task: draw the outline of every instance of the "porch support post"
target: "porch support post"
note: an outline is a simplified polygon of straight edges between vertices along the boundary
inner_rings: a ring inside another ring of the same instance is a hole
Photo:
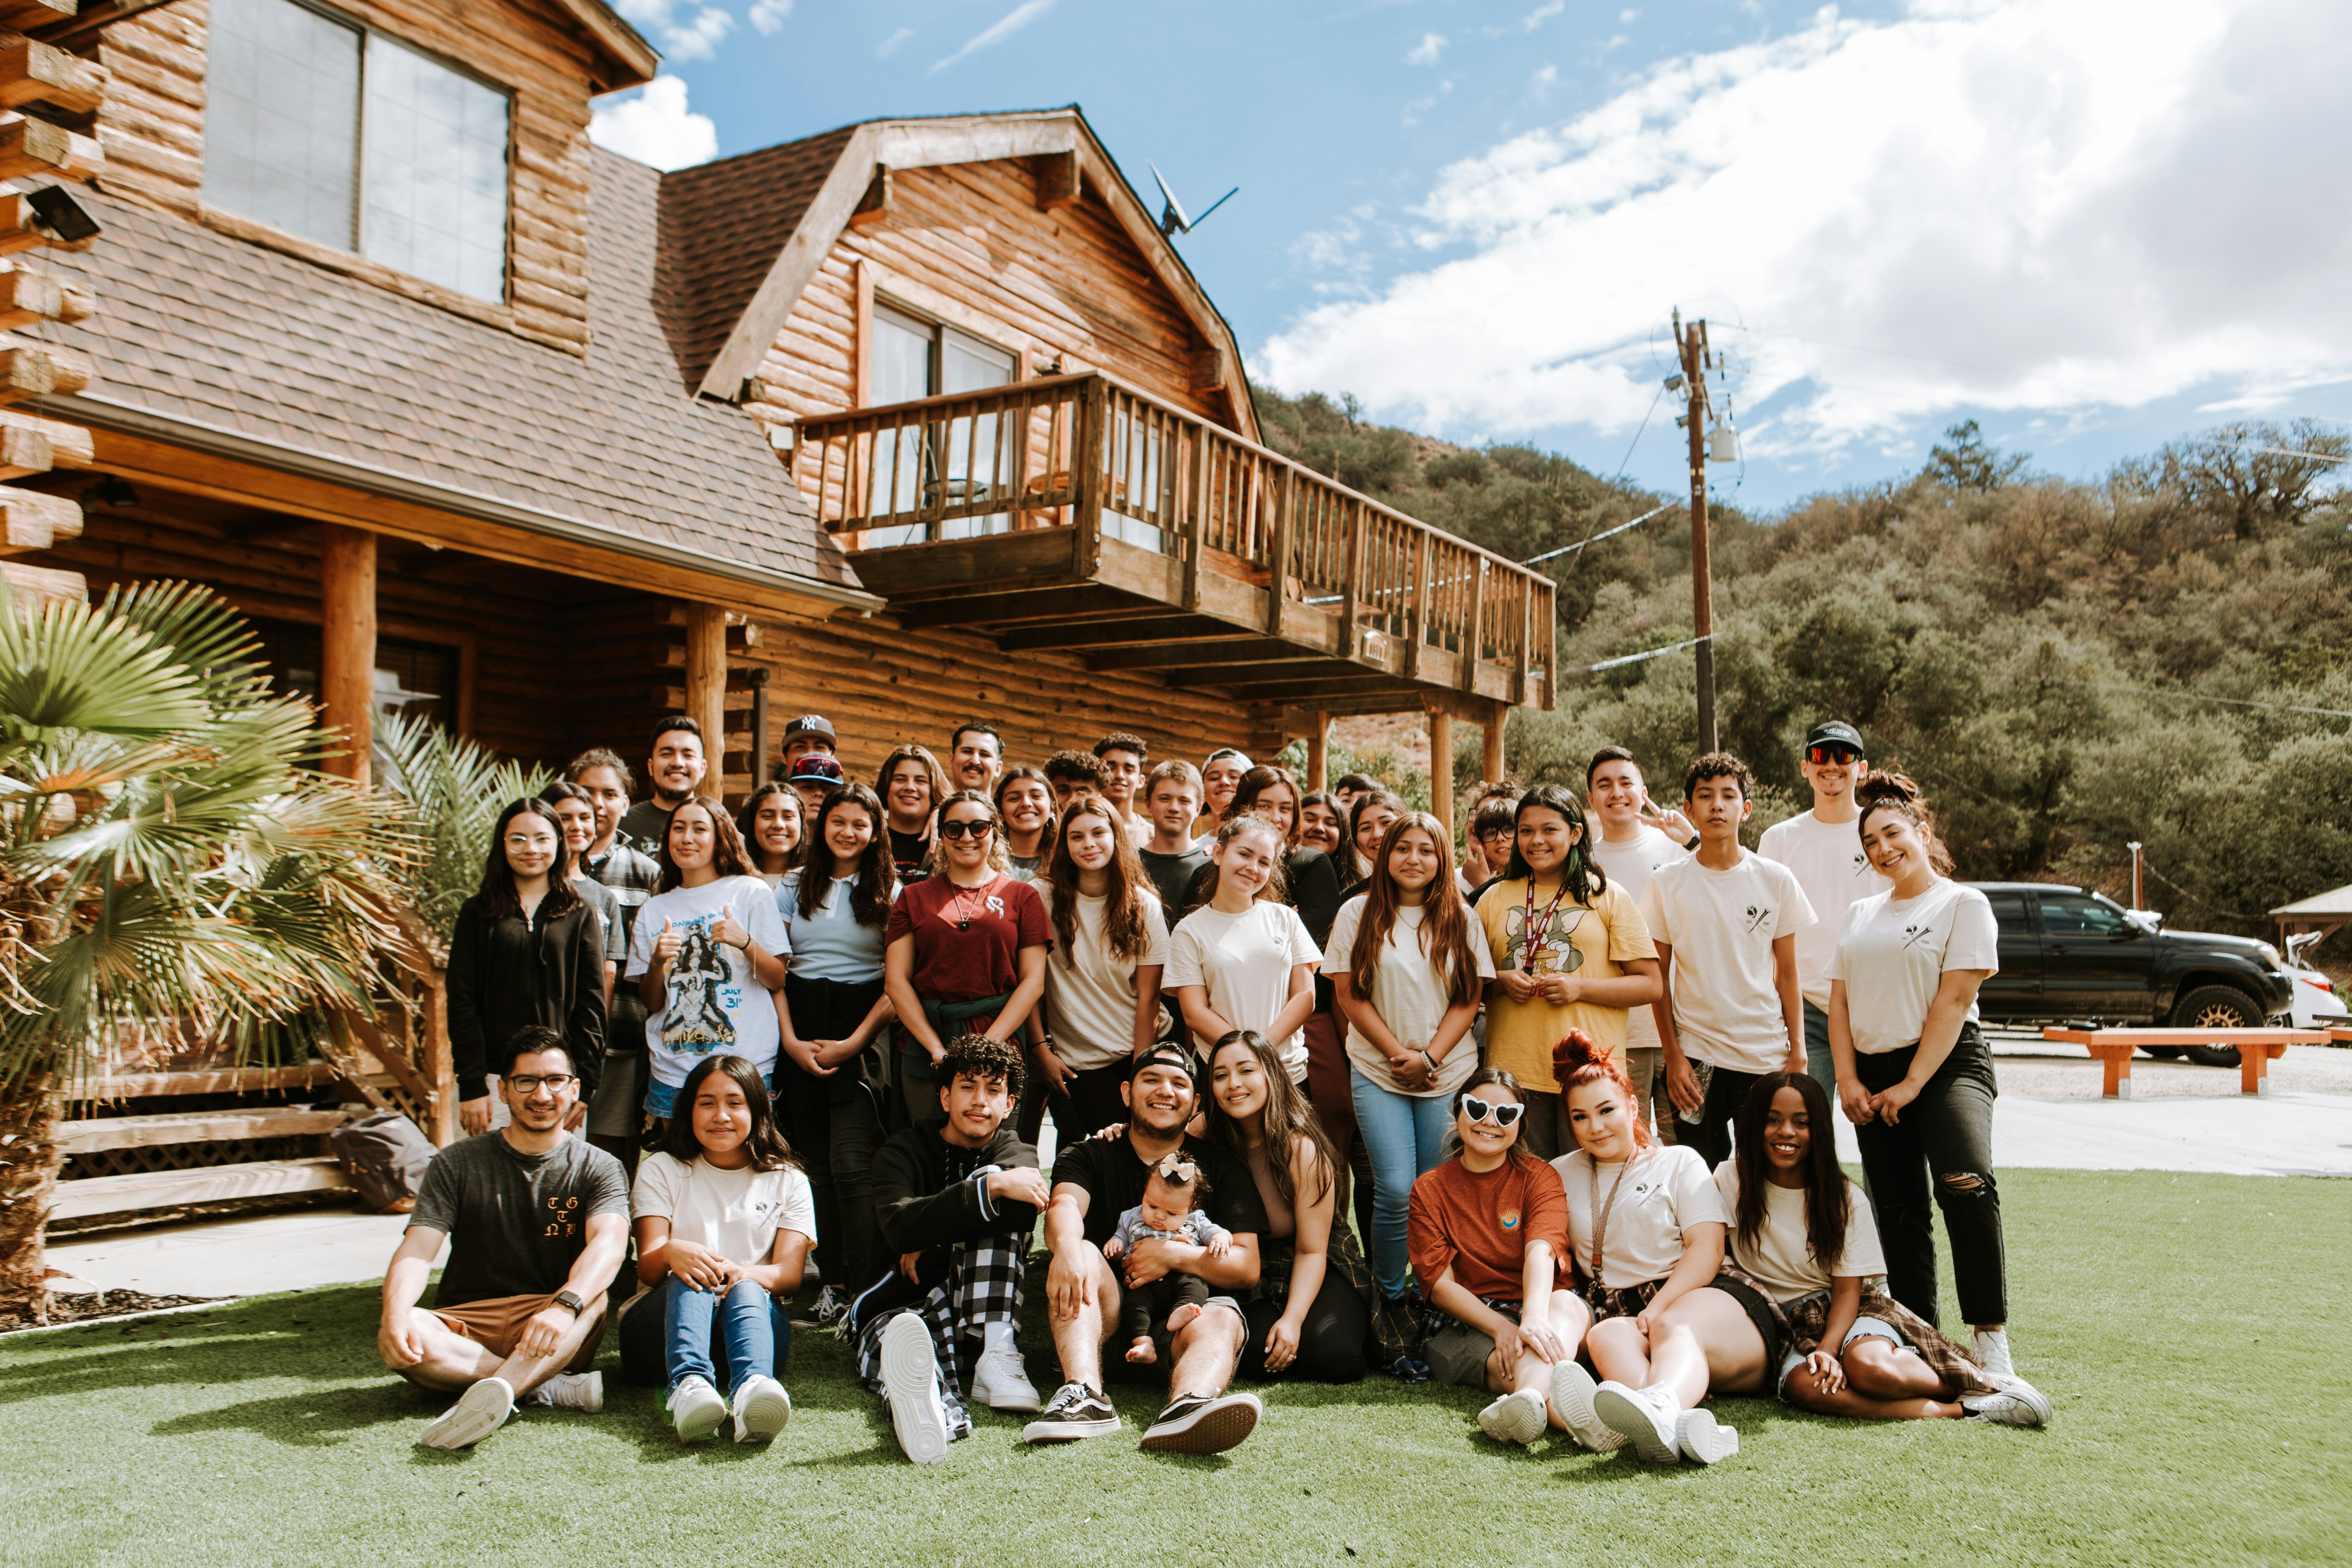
[[[704,788],[716,799],[722,793],[725,745],[725,695],[727,676],[726,616],[721,606],[691,601],[687,604],[685,693],[687,712],[701,729],[708,770]]]
[[[1307,771],[1307,788],[1311,793],[1328,790],[1328,750],[1331,721],[1328,714],[1318,711],[1314,716],[1315,728],[1308,738]]]
[[[1431,763],[1431,811],[1439,822],[1450,842],[1454,841],[1453,752],[1453,716],[1449,710],[1439,709],[1430,712]]]
[[[366,788],[371,779],[373,689],[378,630],[377,593],[377,536],[373,532],[340,524],[320,525],[321,639],[320,693],[325,724],[342,732],[340,750],[324,760],[324,770]]]
[[[1511,710],[1509,705],[1498,702],[1494,705],[1492,715],[1483,728],[1482,780],[1488,782],[1499,781],[1505,774],[1505,731]]]

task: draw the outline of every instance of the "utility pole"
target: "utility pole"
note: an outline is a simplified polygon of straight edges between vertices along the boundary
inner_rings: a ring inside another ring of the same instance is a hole
[[[1707,511],[1706,446],[1703,417],[1708,410],[1706,328],[1704,320],[1694,321],[1685,330],[1676,307],[1674,318],[1686,404],[1685,424],[1690,464],[1694,633],[1696,638],[1698,749],[1703,753],[1718,749],[1712,636],[1712,595]]]

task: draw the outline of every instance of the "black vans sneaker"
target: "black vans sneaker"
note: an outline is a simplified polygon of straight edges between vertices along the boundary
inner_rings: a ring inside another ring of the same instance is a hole
[[[1143,1436],[1140,1446],[1145,1451],[1194,1454],[1218,1454],[1234,1447],[1251,1435],[1263,1414],[1259,1400],[1254,1394],[1239,1394],[1214,1398],[1181,1397],[1163,1410]]]
[[[1038,1419],[1025,1425],[1022,1438],[1028,1443],[1073,1441],[1108,1434],[1120,1429],[1121,1420],[1106,1396],[1083,1384],[1073,1382],[1063,1384],[1045,1405]]]

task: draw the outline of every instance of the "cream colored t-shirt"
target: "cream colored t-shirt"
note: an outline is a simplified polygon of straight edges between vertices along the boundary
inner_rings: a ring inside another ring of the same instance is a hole
[[[1449,973],[1423,951],[1420,934],[1425,909],[1401,906],[1380,955],[1370,1000],[1383,1023],[1401,1042],[1414,1049],[1425,1047],[1450,1006]],[[1442,1058],[1435,1079],[1426,1087],[1409,1089],[1396,1080],[1385,1054],[1349,1024],[1346,1047],[1350,1063],[1375,1085],[1392,1093],[1421,1097],[1453,1094],[1477,1066],[1477,1044],[1467,1032]],[[1369,899],[1360,894],[1343,903],[1334,920],[1321,972],[1327,975],[1352,972],[1352,952]],[[1471,918],[1465,933],[1468,957],[1482,983],[1495,973],[1482,924]]]
[[[1640,1150],[1628,1171],[1622,1162],[1598,1165],[1580,1149],[1551,1162],[1561,1176],[1568,1204],[1571,1244],[1579,1268],[1589,1272],[1592,1259],[1596,1207],[1609,1208],[1601,1284],[1615,1289],[1665,1278],[1680,1261],[1686,1247],[1685,1232],[1694,1225],[1728,1222],[1729,1215],[1700,1154],[1685,1145]],[[1608,1200],[1622,1171],[1623,1180],[1612,1207]]]
[[[1796,946],[1801,990],[1807,1000],[1826,1012],[1829,1001],[1831,958],[1852,905],[1863,899],[1888,890],[1892,884],[1871,866],[1860,845],[1859,822],[1822,823],[1809,811],[1768,827],[1761,836],[1757,851],[1763,858],[1786,865],[1794,874],[1818,920],[1798,932]]]
[[[1999,929],[1987,897],[1976,889],[1940,878],[1928,890],[1910,900],[1896,900],[1890,890],[1855,903],[1831,962],[1831,979],[1844,982],[1853,1047],[1861,1054],[1883,1054],[1918,1041],[1945,971],[1999,971]],[[1979,1013],[1973,1002],[1967,1018],[1977,1022]]]
[[[1738,865],[1725,871],[1712,870],[1692,857],[1660,868],[1641,897],[1640,908],[1653,937],[1674,950],[1667,979],[1678,1041],[1686,1055],[1732,1070],[1755,1074],[1778,1070],[1790,1056],[1788,1027],[1778,988],[1773,943],[1780,937],[1796,935],[1814,923],[1812,911],[1790,868],[1742,849]]]
[[[1620,887],[1639,905],[1656,870],[1686,857],[1688,851],[1663,831],[1645,824],[1639,826],[1635,838],[1619,843],[1597,837],[1590,846],[1593,859],[1600,864],[1612,885]],[[1628,1010],[1627,1049],[1660,1048],[1663,1044],[1652,1009],[1647,1005]]]
[[[1159,900],[1153,890],[1144,887],[1146,950],[1139,959],[1121,959],[1111,951],[1105,928],[1106,898],[1076,894],[1073,939],[1068,952],[1050,952],[1045,962],[1045,997],[1055,1055],[1071,1068],[1085,1071],[1130,1056],[1135,1041],[1138,967],[1167,965],[1168,940]],[[1059,892],[1049,881],[1034,882],[1051,919]]]
[[[1832,1269],[1824,1269],[1811,1256],[1802,1190],[1768,1183],[1763,1220],[1753,1245],[1742,1246],[1737,1229],[1739,1181],[1736,1162],[1727,1161],[1714,1172],[1713,1180],[1731,1225],[1727,1244],[1730,1258],[1767,1288],[1778,1301],[1790,1301],[1831,1288],[1832,1276],[1869,1278],[1885,1276],[1886,1267],[1869,1201],[1860,1186],[1846,1182],[1850,1210],[1840,1258]]]
[[[1533,973],[1602,980],[1622,976],[1627,961],[1655,958],[1655,948],[1633,900],[1612,881],[1590,908],[1562,898],[1554,909],[1549,890],[1534,900],[1537,919],[1552,910]],[[1486,1045],[1487,1065],[1510,1070],[1530,1092],[1557,1093],[1551,1061],[1551,1049],[1570,1028],[1580,1028],[1613,1056],[1622,1057],[1626,1040],[1628,1010],[1581,1001],[1560,1006],[1538,997],[1522,1004],[1498,994],[1488,1003]],[[1525,969],[1528,881],[1513,879],[1492,885],[1475,906],[1496,971]]]
[[[766,1171],[719,1169],[699,1157],[688,1164],[664,1151],[648,1156],[640,1167],[632,1195],[633,1217],[667,1217],[673,1237],[697,1244],[736,1264],[757,1264],[769,1260],[778,1230],[787,1229],[817,1239],[813,1192],[807,1176],[798,1169]]]
[[[1258,899],[1240,914],[1230,914],[1205,904],[1183,917],[1171,935],[1163,986],[1171,994],[1187,984],[1203,985],[1210,1008],[1237,1029],[1255,1029],[1264,1034],[1289,998],[1291,970],[1298,964],[1317,965],[1323,956],[1294,909],[1270,899]],[[1307,1070],[1304,1027],[1273,1041],[1294,1081],[1304,1081]],[[1204,1056],[1213,1048],[1215,1041],[1196,1037],[1196,1048]]]

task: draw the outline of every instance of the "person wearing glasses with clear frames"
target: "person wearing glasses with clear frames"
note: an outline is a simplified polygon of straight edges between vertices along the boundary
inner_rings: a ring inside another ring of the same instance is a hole
[[[1477,1416],[1481,1429],[1500,1443],[1526,1445],[1562,1424],[1552,1412],[1548,1394],[1557,1364],[1574,1354],[1574,1298],[1568,1289],[1567,1205],[1559,1175],[1523,1145],[1528,1105],[1517,1078],[1503,1068],[1481,1068],[1465,1081],[1453,1101],[1459,1152],[1416,1180],[1409,1200],[1407,1251],[1431,1312],[1423,1349],[1431,1376],[1440,1383],[1484,1388],[1497,1396]]]
[[[1051,928],[1046,908],[1034,886],[1010,876],[1003,821],[985,794],[961,790],[947,796],[940,807],[929,879],[906,887],[892,910],[885,931],[885,989],[896,1008],[902,1113],[912,1125],[932,1125],[944,1119],[936,1070],[950,1039],[971,1033],[1010,1041],[1030,1022],[1044,993]]]

